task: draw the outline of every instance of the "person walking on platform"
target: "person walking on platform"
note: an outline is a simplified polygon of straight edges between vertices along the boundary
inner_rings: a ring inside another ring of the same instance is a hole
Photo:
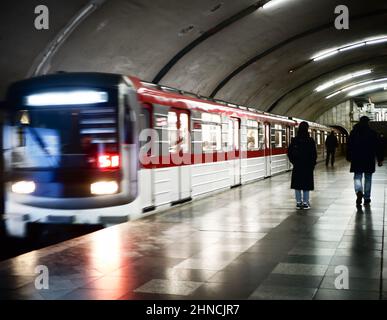
[[[357,198],[356,199],[356,205],[360,207],[364,196],[364,205],[369,205],[371,202],[371,195],[372,175],[375,171],[375,161],[378,160],[378,166],[383,166],[384,155],[381,142],[376,132],[369,127],[369,123],[370,119],[366,116],[362,116],[358,124],[356,124],[350,134],[347,145],[347,160],[351,163],[350,172],[354,172],[354,187]],[[363,173],[364,175],[364,188],[363,185]]]
[[[336,137],[333,131],[332,130],[330,134],[327,138],[325,142],[326,150],[326,166],[328,166],[329,162],[330,159],[331,161],[331,166],[334,166],[335,159],[335,155],[336,149],[338,146],[338,142]]]
[[[288,149],[288,157],[293,166],[291,181],[291,189],[295,189],[296,207],[298,209],[310,209],[310,200],[309,202],[310,191],[314,189],[314,170],[317,159],[317,153],[315,141],[309,135],[309,125],[306,121],[300,123],[296,137],[292,139]]]

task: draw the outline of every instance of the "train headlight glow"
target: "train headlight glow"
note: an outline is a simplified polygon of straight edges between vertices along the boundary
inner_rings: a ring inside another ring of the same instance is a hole
[[[88,104],[103,103],[108,101],[108,96],[107,92],[96,91],[90,90],[76,90],[78,91],[58,92],[50,92],[33,94],[25,97],[25,104],[29,106],[42,106],[65,105],[73,105]]]
[[[19,181],[17,182],[12,184],[11,188],[12,192],[20,194],[29,194],[34,192],[36,188],[36,186],[34,182],[32,181]]]
[[[104,195],[113,194],[117,193],[117,192],[119,188],[118,183],[115,181],[100,181],[91,184],[90,187],[91,194],[98,195]]]

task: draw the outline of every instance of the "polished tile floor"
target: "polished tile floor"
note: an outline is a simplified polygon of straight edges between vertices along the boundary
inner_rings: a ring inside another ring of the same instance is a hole
[[[290,172],[234,189],[175,208],[167,212],[144,219],[119,225],[40,250],[31,252],[0,263],[0,299],[374,299],[387,298],[387,266],[383,264],[384,246],[387,242],[384,232],[384,224],[387,220],[384,215],[387,168],[379,168],[374,176],[372,205],[368,208],[357,209],[354,204],[353,180],[347,163],[341,158],[334,168],[318,165],[316,172],[316,189],[312,194],[312,209],[296,211],[292,192],[289,188]],[[36,268],[40,265],[47,266],[49,289],[36,289],[45,281],[37,277]],[[348,270],[348,289],[337,290],[337,284],[345,284],[345,275]]]

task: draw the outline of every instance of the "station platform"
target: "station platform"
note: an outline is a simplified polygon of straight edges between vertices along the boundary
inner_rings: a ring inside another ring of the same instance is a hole
[[[295,210],[294,191],[290,189],[290,172],[227,191],[171,209],[167,212],[101,230],[88,235],[19,256],[0,263],[0,299],[221,299],[387,299],[387,263],[383,261],[384,246],[387,242],[384,236],[387,167],[378,168],[373,177],[372,203],[369,208],[356,209],[352,174],[349,173],[349,164],[343,159],[339,159],[334,168],[319,164],[315,173],[315,190],[311,195],[311,210]],[[38,265],[47,266],[49,273],[49,289],[38,290],[35,285],[37,275],[35,271]],[[343,266],[347,268],[349,277],[348,289],[340,290],[336,289],[335,283]]]

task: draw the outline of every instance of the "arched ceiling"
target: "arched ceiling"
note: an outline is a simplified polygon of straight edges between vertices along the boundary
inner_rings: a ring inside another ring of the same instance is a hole
[[[267,0],[97,0],[37,1],[33,0],[11,1],[3,0],[0,5],[0,42],[2,50],[0,57],[0,89],[2,93],[9,82],[37,73],[49,73],[59,71],[92,71],[115,72],[133,75],[148,81],[155,81],[162,84],[275,113],[315,120],[323,112],[347,99],[346,94],[339,94],[327,100],[326,95],[346,86],[370,79],[387,77],[387,42],[363,47],[341,53],[320,61],[311,61],[311,57],[322,51],[375,36],[387,35],[387,0],[288,0],[273,8],[261,8]],[[372,69],[372,73],[353,79],[322,92],[315,92],[315,88],[325,82],[362,69]],[[36,30],[33,25],[34,7],[39,4],[46,4],[50,11],[50,30]],[[350,30],[336,30],[334,26],[334,10],[336,5],[348,5],[350,16]]]
[[[367,96],[371,101],[372,102],[376,104],[376,105],[380,105],[387,106],[387,91],[383,91],[385,92],[379,92],[372,94],[371,94]]]

